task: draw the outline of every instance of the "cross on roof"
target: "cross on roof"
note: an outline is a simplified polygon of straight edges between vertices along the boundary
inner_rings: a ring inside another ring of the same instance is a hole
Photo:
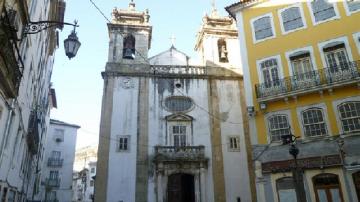
[[[174,47],[175,46],[176,38],[173,33],[169,39],[171,40],[171,45]]]

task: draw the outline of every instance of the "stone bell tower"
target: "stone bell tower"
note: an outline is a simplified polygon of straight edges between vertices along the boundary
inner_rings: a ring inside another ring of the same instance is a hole
[[[238,56],[240,53],[238,41],[238,34],[235,21],[232,18],[220,16],[217,11],[214,4],[210,15],[206,14],[203,18],[203,23],[198,33],[195,46],[195,50],[199,55],[200,60],[203,65],[214,66],[219,66],[227,68],[241,74],[242,72],[241,67],[241,63]]]
[[[144,92],[148,91],[145,84],[146,78],[141,77],[142,73],[149,71],[150,65],[148,62],[148,52],[151,43],[152,27],[149,23],[149,14],[148,10],[141,12],[135,10],[135,3],[131,1],[127,9],[120,9],[114,8],[112,12],[112,22],[108,23],[109,41],[109,45],[108,60],[106,64],[105,71],[101,73],[104,81],[101,115],[98,154],[97,175],[95,185],[95,200],[100,202],[115,201],[114,197],[121,198],[125,201],[130,201],[132,196],[136,196],[136,201],[145,201],[146,193],[140,192],[147,189],[146,184],[140,180],[148,178],[144,177],[148,171],[141,166],[147,166],[147,156],[144,147],[138,148],[134,146],[131,147],[127,145],[135,145],[137,141],[141,142],[146,141],[147,135],[142,127],[137,127],[138,122],[142,123],[145,116],[138,119],[138,113],[148,110],[140,100],[146,101]],[[124,170],[124,163],[131,167]],[[137,180],[131,180],[127,176],[131,176]],[[120,174],[127,177],[119,179]],[[117,196],[120,190],[123,195]],[[114,176],[114,170],[119,172]]]
[[[132,0],[127,9],[120,9],[114,8],[112,12],[112,22],[108,24],[108,29],[110,40],[109,47],[108,62],[113,63],[132,64],[147,63],[148,51],[150,48],[151,42],[152,26],[150,26],[149,21],[150,16],[148,10],[141,12],[135,10],[135,4]]]

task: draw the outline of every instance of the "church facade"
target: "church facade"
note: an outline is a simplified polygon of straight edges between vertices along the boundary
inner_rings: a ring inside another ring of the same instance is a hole
[[[200,55],[201,61],[196,64],[187,55],[173,47],[152,57],[147,56],[151,45],[152,27],[149,22],[149,11],[140,12],[135,10],[135,5],[132,1],[127,9],[114,9],[112,13],[113,19],[108,25],[110,41],[109,46],[109,55],[105,70],[102,74],[104,81],[104,87],[101,116],[97,171],[95,183],[95,201],[120,202],[203,202],[252,201],[250,178],[248,172],[248,152],[249,139],[246,133],[246,116],[242,113],[245,109],[242,87],[242,78],[240,62],[235,58],[239,54],[236,28],[231,18],[218,16],[216,10],[204,17],[202,26],[197,39],[195,48]]]

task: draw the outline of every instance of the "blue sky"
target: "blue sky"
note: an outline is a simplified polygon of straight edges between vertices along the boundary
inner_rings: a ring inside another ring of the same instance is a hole
[[[94,6],[89,0],[66,0],[65,22],[73,22],[76,18],[80,26],[76,29],[79,39],[82,44],[76,57],[70,60],[65,55],[63,45],[63,41],[68,35],[73,28],[66,25],[60,35],[59,48],[56,53],[54,68],[52,78],[53,86],[56,90],[58,105],[58,109],[54,109],[50,112],[52,118],[82,126],[78,131],[77,148],[98,142],[98,138],[100,119],[103,82],[101,75],[107,61],[109,39],[106,25],[107,21]],[[196,34],[201,26],[203,14],[211,12],[211,0],[135,0],[136,6],[136,10],[143,11],[148,8],[150,13],[150,22],[153,27],[151,47],[149,54],[150,57],[171,47],[171,42],[170,38],[173,34],[176,38],[175,47],[192,57],[196,56],[194,49]],[[109,19],[111,19],[111,12],[114,7],[121,8],[127,8],[130,0],[92,0]],[[223,8],[237,1],[235,0],[223,0],[221,1],[216,1],[216,7],[221,15],[228,15]]]

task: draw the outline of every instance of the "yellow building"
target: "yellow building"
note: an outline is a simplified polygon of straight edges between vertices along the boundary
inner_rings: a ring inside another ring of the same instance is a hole
[[[302,170],[301,175],[307,201],[360,201],[360,0],[335,1],[318,0],[314,1],[242,0],[225,8],[236,19],[238,28],[247,104],[250,133],[253,149],[254,180],[258,201],[296,201],[295,185],[291,171],[295,166],[293,158],[289,153],[289,145],[283,145],[281,136],[293,134],[298,137],[295,142],[299,152],[297,159],[298,167]]]

